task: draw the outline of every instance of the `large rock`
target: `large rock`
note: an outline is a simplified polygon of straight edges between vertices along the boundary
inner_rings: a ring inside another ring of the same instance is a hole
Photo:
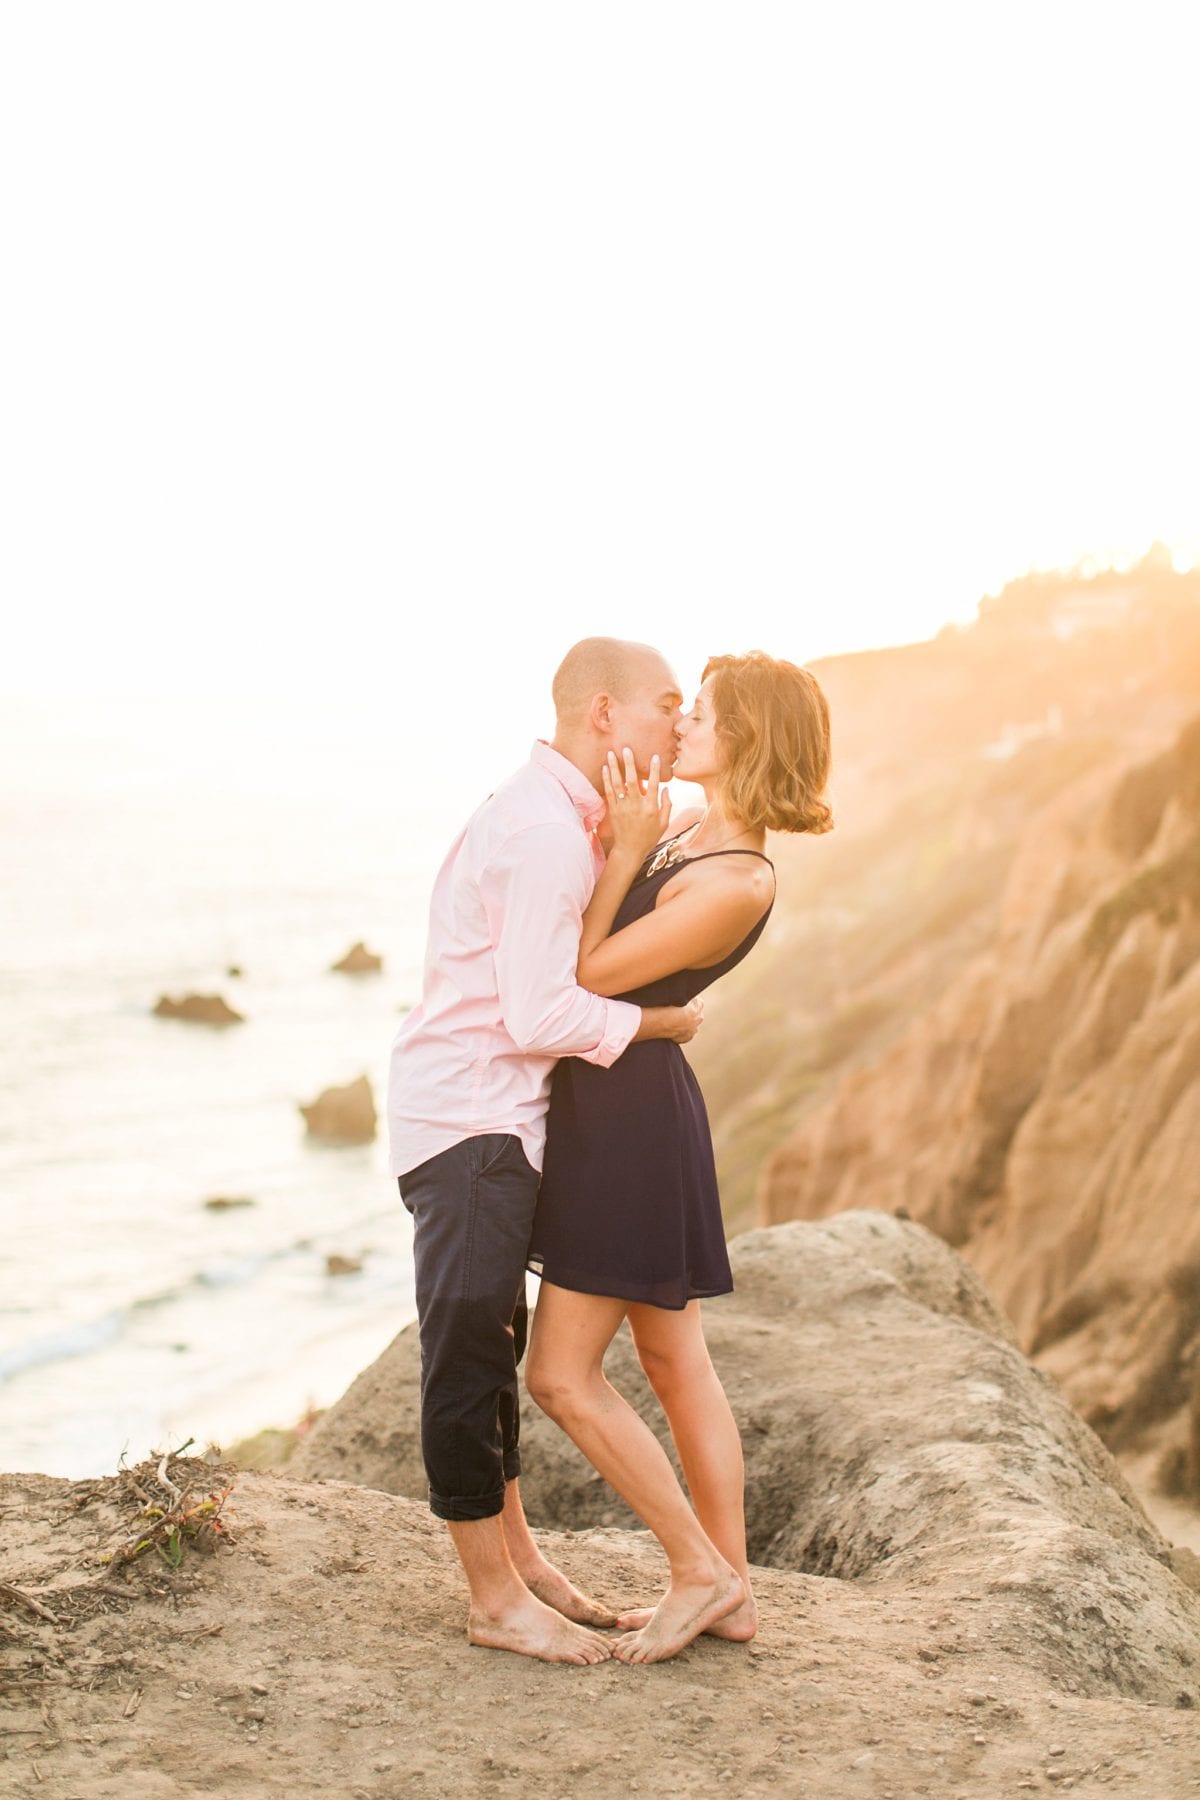
[[[965,1261],[923,1227],[883,1214],[857,1211],[820,1224],[792,1224],[747,1234],[731,1245],[737,1293],[706,1308],[708,1340],[740,1425],[745,1448],[748,1537],[753,1562],[853,1582],[857,1590],[890,1595],[895,1606],[944,1609],[933,1659],[952,1658],[984,1640],[999,1659],[1037,1671],[1045,1681],[1079,1693],[1136,1695],[1167,1705],[1200,1703],[1200,1601],[1185,1584],[1188,1568],[1152,1527],[1107,1450],[1015,1344],[1012,1330]],[[288,1465],[290,1474],[349,1481],[415,1498],[427,1493],[418,1440],[419,1352],[415,1328],[408,1328],[311,1430]],[[565,1438],[527,1399],[523,1411],[523,1497],[535,1524],[576,1528],[635,1522]],[[664,1421],[623,1335],[609,1354],[608,1373],[670,1448]]]
[[[312,1138],[335,1144],[353,1144],[373,1141],[376,1133],[377,1117],[371,1084],[365,1073],[350,1084],[323,1090],[314,1102],[298,1107],[306,1122],[307,1134]]]

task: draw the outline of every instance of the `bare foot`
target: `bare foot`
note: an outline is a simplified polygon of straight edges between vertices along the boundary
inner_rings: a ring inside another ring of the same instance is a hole
[[[529,1594],[527,1599],[517,1603],[500,1615],[492,1615],[472,1608],[468,1623],[468,1641],[475,1646],[506,1650],[545,1661],[579,1664],[595,1664],[610,1658],[610,1644],[595,1634],[567,1620],[556,1610]]]
[[[716,1620],[705,1629],[705,1634],[729,1641],[748,1642],[757,1634],[758,1618],[756,1603],[752,1594],[731,1612]],[[618,1614],[616,1625],[625,1632],[639,1631],[647,1626],[654,1615],[654,1608],[640,1608]]]
[[[596,1628],[612,1627],[618,1622],[614,1611],[577,1590],[559,1570],[544,1559],[539,1559],[538,1563],[518,1567],[518,1572],[527,1587],[540,1600],[566,1618],[579,1624]]]
[[[697,1636],[740,1607],[746,1600],[745,1586],[732,1567],[728,1569],[714,1582],[693,1584],[673,1583],[645,1626],[620,1638],[613,1647],[612,1654],[624,1663],[658,1662],[675,1655]]]

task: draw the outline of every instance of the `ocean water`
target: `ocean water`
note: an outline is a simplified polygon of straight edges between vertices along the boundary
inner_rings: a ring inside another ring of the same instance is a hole
[[[413,1315],[410,1222],[386,1169],[385,1093],[389,1043],[418,989],[429,885],[463,814],[488,788],[467,779],[413,802],[384,733],[366,734],[349,716],[304,735],[292,715],[246,727],[165,702],[85,710],[8,703],[0,727],[0,1468],[85,1477],[187,1439],[221,1443],[331,1401]],[[334,1149],[309,1143],[297,1104],[367,1073],[381,1118],[375,1143]],[[247,1022],[219,1030],[151,1016],[158,995],[221,991]],[[337,976],[328,968],[358,938],[385,957],[382,976]],[[327,1252],[363,1257],[360,1274],[328,1276]],[[203,1201],[217,1195],[251,1198],[247,1208],[213,1213]]]

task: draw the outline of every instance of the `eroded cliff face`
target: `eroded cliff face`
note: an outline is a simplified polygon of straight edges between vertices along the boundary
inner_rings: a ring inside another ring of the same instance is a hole
[[[789,1135],[827,1105],[840,1081],[875,1064],[920,1022],[943,1019],[927,1045],[932,1067],[908,1080],[907,1057],[891,1072],[901,1080],[894,1093],[872,1092],[885,1120],[921,1102],[908,1136],[917,1171],[941,1166],[942,1150],[921,1128],[931,1100],[940,1121],[942,1064],[957,1067],[961,1037],[980,1033],[994,997],[976,966],[1011,948],[1024,968],[1051,928],[1090,907],[1152,848],[1137,835],[1158,818],[1151,775],[1127,790],[1112,821],[1113,843],[1093,842],[1095,819],[1125,768],[1152,764],[1200,707],[1200,570],[1182,577],[1151,556],[1139,569],[1090,581],[1064,576],[1030,577],[983,607],[975,625],[945,631],[929,643],[834,658],[813,665],[829,699],[833,729],[833,832],[819,839],[773,837],[770,848],[779,869],[779,898],[768,930],[753,956],[709,994],[705,1029],[688,1051],[709,1103],[727,1228],[733,1233],[754,1223],[763,1167]],[[977,1155],[996,1154],[1028,1103],[1028,1074],[998,1061],[984,1072],[1000,1115]],[[875,1130],[843,1108],[838,1123],[848,1163],[858,1159],[858,1140]],[[1039,1018],[1027,1014],[1012,1020],[1014,1043],[1023,1027],[1041,1041]]]
[[[949,980],[944,991],[873,1063],[845,1071],[829,1101],[801,1123],[763,1167],[758,1193],[761,1222],[822,1217],[850,1207],[901,1208],[961,1249],[1014,1321],[1023,1347],[1057,1378],[1073,1405],[1117,1448],[1164,1420],[1168,1472],[1184,1487],[1200,1476],[1200,1422],[1190,1396],[1200,1362],[1200,717],[1157,755],[1093,770],[1033,814],[1020,839],[1006,877],[990,943]]]

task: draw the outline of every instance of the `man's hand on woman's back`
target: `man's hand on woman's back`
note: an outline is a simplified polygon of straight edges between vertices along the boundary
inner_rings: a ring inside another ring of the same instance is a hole
[[[642,1022],[632,1041],[667,1040],[682,1044],[689,1042],[699,1031],[703,1022],[703,998],[697,997],[683,1007],[650,1007],[642,1009]]]

